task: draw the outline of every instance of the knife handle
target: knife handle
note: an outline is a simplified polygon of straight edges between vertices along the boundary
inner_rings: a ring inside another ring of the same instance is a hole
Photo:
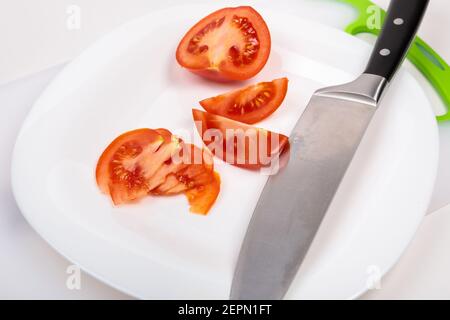
[[[385,21],[380,35],[376,43],[368,64],[364,73],[373,74],[383,77],[390,81],[405,57],[419,27],[427,7],[429,0],[391,0]]]

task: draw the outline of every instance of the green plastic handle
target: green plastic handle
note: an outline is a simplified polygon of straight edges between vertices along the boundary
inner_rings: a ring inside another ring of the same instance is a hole
[[[431,84],[439,95],[448,109],[444,115],[437,116],[438,121],[450,121],[450,66],[426,43],[417,36],[408,52],[407,58],[415,65]],[[337,0],[351,5],[357,10],[359,14],[358,18],[346,27],[345,31],[353,35],[364,33],[369,33],[378,36],[386,15],[385,11],[369,0]],[[374,14],[379,14],[380,24],[368,23],[374,19]]]

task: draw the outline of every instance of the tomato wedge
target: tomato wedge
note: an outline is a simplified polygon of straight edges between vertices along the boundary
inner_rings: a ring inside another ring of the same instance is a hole
[[[288,86],[288,78],[282,78],[267,82],[262,82],[246,87],[242,89],[233,91],[214,97],[200,101],[200,103],[205,110],[211,113],[249,124],[253,124],[266,118],[278,109],[285,98]]]
[[[173,195],[185,192],[189,202],[191,212],[206,215],[216,200],[220,191],[220,177],[214,170],[213,161],[209,151],[198,148],[191,144],[184,144],[179,160],[175,158],[169,164],[165,164],[168,168],[172,167],[172,172],[166,176],[165,181],[150,192],[155,195]]]
[[[245,80],[254,76],[263,68],[267,61],[271,50],[271,41],[269,29],[260,14],[254,8],[247,6],[231,8],[225,8],[217,11],[205,17],[192,27],[182,39],[177,49],[176,58],[180,65],[204,77],[219,81],[240,80]]]
[[[209,184],[213,179],[214,168],[212,158],[208,151],[198,148],[191,144],[183,144],[183,146],[179,153],[178,157],[173,157],[168,163],[164,164],[162,169],[160,171],[165,173],[165,179],[159,186],[151,191],[152,194],[161,195],[169,195],[181,193],[193,188]]]
[[[190,212],[201,214],[206,215],[216,200],[220,191],[220,178],[218,174],[214,172],[212,179],[209,184],[203,186],[203,185],[191,189],[186,192],[187,197],[190,205]]]
[[[136,200],[143,197],[150,191],[149,186],[149,180],[155,174],[162,164],[174,154],[179,148],[179,142],[166,141],[157,131],[149,129],[138,129],[123,134],[117,138],[108,146],[99,159],[96,170],[96,180],[102,192],[110,194],[115,205],[120,204]]]
[[[206,215],[217,197],[220,190],[220,180],[216,172],[215,174],[212,156],[207,150],[198,148],[191,144],[185,144],[178,137],[174,136],[167,129],[138,129],[121,135],[108,146],[99,159],[96,170],[96,179],[101,191],[110,195],[115,205],[132,202],[150,194],[159,195],[171,195],[185,192],[191,206],[189,211]]]
[[[201,136],[203,141],[213,154],[226,162],[239,167],[250,169],[259,169],[263,167],[272,167],[275,165],[285,164],[286,159],[289,149],[289,139],[284,135],[275,133],[264,129],[258,128],[220,116],[198,110],[193,109],[193,116],[197,129]]]

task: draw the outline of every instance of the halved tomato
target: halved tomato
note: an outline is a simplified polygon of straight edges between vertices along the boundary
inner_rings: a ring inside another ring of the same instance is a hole
[[[214,97],[200,101],[200,103],[205,110],[211,113],[249,124],[253,124],[264,119],[276,111],[283,101],[287,93],[288,81],[287,77],[267,82],[263,82],[246,87],[242,89],[233,91]]]
[[[96,180],[102,192],[110,194],[115,205],[136,200],[145,196],[150,191],[149,182],[151,178],[160,168],[180,147],[179,141],[166,141],[157,131],[149,129],[138,129],[123,134],[114,140],[106,149],[101,156],[97,164],[96,173]]]
[[[215,80],[245,80],[254,76],[264,67],[270,54],[271,44],[270,32],[264,20],[256,10],[248,6],[243,6],[234,8],[225,8],[208,15],[192,27],[182,39],[177,49],[176,56],[178,63],[182,66],[202,76]]]
[[[236,166],[251,169],[259,169],[263,167],[271,167],[285,164],[286,157],[280,157],[287,155],[289,150],[289,139],[285,135],[272,132],[264,129],[258,128],[220,116],[198,110],[193,109],[193,117],[197,128],[203,141],[213,154],[226,162]]]

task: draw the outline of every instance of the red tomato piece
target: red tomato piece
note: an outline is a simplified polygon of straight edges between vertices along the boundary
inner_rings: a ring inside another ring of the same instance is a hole
[[[218,173],[214,172],[212,179],[208,184],[199,186],[191,189],[186,192],[187,197],[190,205],[190,211],[194,213],[206,215],[216,200],[220,191],[220,177]]]
[[[110,194],[115,205],[128,202],[139,199],[146,195],[150,189],[148,184],[149,180],[156,172],[160,167],[179,147],[179,143],[166,143],[164,139],[157,131],[149,129],[138,129],[123,134],[117,138],[108,146],[99,159],[96,170],[96,180],[102,192]]]
[[[100,189],[105,193],[109,194],[116,205],[132,202],[144,197],[149,194],[160,195],[170,195],[185,192],[188,197],[192,212],[207,214],[218,195],[220,188],[220,180],[214,171],[213,160],[208,150],[198,148],[191,144],[185,144],[178,138],[165,129],[138,129],[121,135],[108,146],[99,159],[96,170],[96,178]]]
[[[174,157],[170,162],[164,165],[167,169],[165,170],[166,178],[158,187],[151,191],[152,194],[167,195],[181,193],[192,188],[207,185],[213,180],[213,161],[211,156],[207,150],[201,149],[191,144],[184,144],[178,157]]]
[[[193,109],[193,117],[197,128],[205,144],[215,156],[233,165],[249,169],[259,169],[263,167],[270,167],[277,164],[279,165],[284,163],[289,150],[289,139],[285,135],[272,132],[264,129],[258,128],[220,116],[198,110]]]
[[[166,176],[166,180],[150,193],[157,195],[173,195],[185,192],[189,202],[191,212],[206,215],[216,200],[220,191],[220,178],[218,173],[214,172],[213,161],[209,151],[198,148],[191,144],[185,144],[179,159],[173,158],[170,164],[166,164],[167,168],[171,168],[172,172]]]
[[[267,82],[263,82],[217,96],[200,101],[200,103],[205,110],[211,113],[249,124],[253,124],[266,118],[276,111],[285,98],[288,86],[288,78],[282,78]]]
[[[271,41],[269,29],[260,14],[254,8],[247,6],[231,8],[225,8],[217,11],[205,17],[192,27],[181,40],[176,53],[176,59],[181,66],[204,77],[219,81],[240,80],[245,80],[254,76],[263,68],[267,61],[271,50]]]

